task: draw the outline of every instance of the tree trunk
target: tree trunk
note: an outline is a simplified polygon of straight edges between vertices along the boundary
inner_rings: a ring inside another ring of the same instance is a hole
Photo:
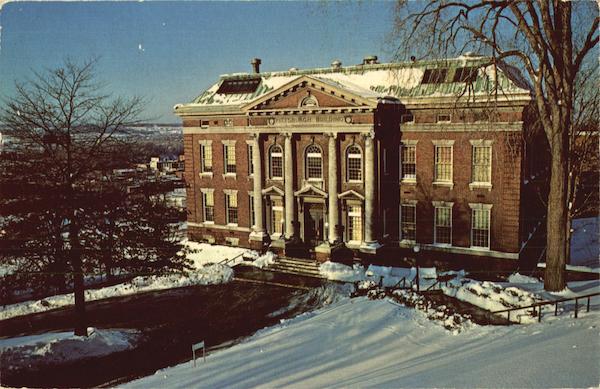
[[[74,220],[72,220],[69,235],[71,248],[70,246],[71,261],[74,281],[75,318],[75,327],[74,332],[76,336],[87,336],[87,323],[85,309],[85,292],[81,253],[81,245],[79,239],[79,228]]]
[[[561,291],[566,287],[565,272],[565,268],[567,256],[567,227],[568,213],[567,204],[568,170],[568,139],[560,133],[555,132],[555,136],[551,137],[551,174],[548,201],[547,234],[547,244],[546,267],[544,281],[545,290],[550,291]],[[562,131],[566,136],[569,131]]]

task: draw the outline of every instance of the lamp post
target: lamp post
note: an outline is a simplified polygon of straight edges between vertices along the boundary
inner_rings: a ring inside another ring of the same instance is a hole
[[[419,245],[415,245],[414,247],[413,245],[413,251],[415,255],[416,275],[416,280],[417,292],[420,292],[420,287],[419,268],[419,262],[418,258],[419,256],[420,246]]]

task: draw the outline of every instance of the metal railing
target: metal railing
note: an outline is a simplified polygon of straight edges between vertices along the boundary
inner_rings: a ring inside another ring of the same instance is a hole
[[[227,265],[233,261],[234,261],[240,257],[244,255],[244,252],[230,259],[226,258],[218,263],[219,264]]]
[[[555,300],[549,300],[536,303],[528,306],[511,308],[502,310],[494,311],[489,312],[490,315],[494,314],[498,314],[507,313],[506,321],[510,322],[511,311],[512,312],[520,310],[533,309],[533,317],[537,317],[539,322],[541,322],[542,316],[542,307],[548,305],[555,305],[554,313],[554,317],[558,315],[558,309],[559,303],[563,303],[569,301],[575,301],[574,317],[577,318],[579,309],[579,301],[587,299],[586,312],[590,312],[590,301],[592,297],[600,295],[600,291],[596,293],[574,297]]]

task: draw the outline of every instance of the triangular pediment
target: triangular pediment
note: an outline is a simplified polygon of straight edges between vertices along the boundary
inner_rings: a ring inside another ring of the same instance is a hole
[[[325,198],[328,196],[326,192],[314,186],[309,184],[310,185],[306,185],[302,188],[294,193],[295,196],[300,197],[318,197]]]
[[[292,110],[309,111],[345,107],[361,107],[368,108],[377,106],[377,101],[368,99],[361,96],[340,86],[314,78],[307,76],[301,76],[242,107],[242,111],[279,111]]]
[[[284,196],[284,191],[281,189],[275,186],[271,186],[262,190],[262,194],[266,196],[268,195],[273,196]]]
[[[338,197],[340,199],[354,199],[361,200],[361,201],[365,199],[364,196],[357,192],[353,190],[349,190],[339,194]]]

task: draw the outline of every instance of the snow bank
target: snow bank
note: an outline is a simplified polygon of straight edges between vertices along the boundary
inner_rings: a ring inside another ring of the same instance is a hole
[[[202,243],[191,241],[187,239],[183,239],[182,242],[191,252],[186,255],[188,259],[192,260],[192,267],[199,268],[207,264],[221,262],[228,259],[232,259],[238,256],[238,261],[242,262],[242,257],[248,250],[243,248],[219,245],[213,245],[206,243]]]
[[[351,267],[340,263],[327,261],[320,265],[319,271],[322,276],[331,280],[350,282],[354,282],[363,280],[365,276],[364,269],[361,265],[355,265]]]
[[[274,253],[269,251],[264,254],[265,255],[260,256],[256,256],[258,257],[252,262],[251,261],[251,265],[262,269],[270,265],[274,264],[277,257],[278,256]]]
[[[572,221],[573,232],[571,237],[570,256],[570,264],[576,266],[583,266],[589,268],[596,269],[600,268],[600,217],[592,217],[590,218],[579,218]]]
[[[208,354],[206,362],[193,369],[188,362],[161,370],[154,375],[124,384],[124,388],[252,388],[256,387],[273,388],[373,387],[380,388],[417,387],[495,387],[512,388],[535,387],[597,387],[600,380],[598,330],[599,312],[584,314],[576,320],[566,318],[524,326],[477,326],[455,335],[425,317],[421,312],[382,300],[371,301],[366,298],[355,298],[335,303],[312,314],[295,318],[260,332],[241,344]]]
[[[490,311],[495,311],[513,308],[529,306],[537,302],[542,301],[541,297],[531,292],[512,286],[505,286],[495,283],[487,281],[482,282],[471,280],[459,287],[450,286],[441,288],[448,295]],[[519,310],[510,318],[524,323],[537,321],[537,319],[532,316],[525,310]]]
[[[58,365],[78,360],[103,356],[133,348],[142,335],[136,330],[96,330],[92,328],[88,328],[89,337],[74,336],[72,332],[49,333],[45,334],[0,340],[1,356],[1,361],[4,366],[8,366],[8,370],[15,370],[36,368],[49,365]]]
[[[540,282],[537,278],[531,277],[524,275],[522,275],[517,272],[512,274],[508,277],[508,281],[511,283],[521,284],[534,283],[538,283]]]

